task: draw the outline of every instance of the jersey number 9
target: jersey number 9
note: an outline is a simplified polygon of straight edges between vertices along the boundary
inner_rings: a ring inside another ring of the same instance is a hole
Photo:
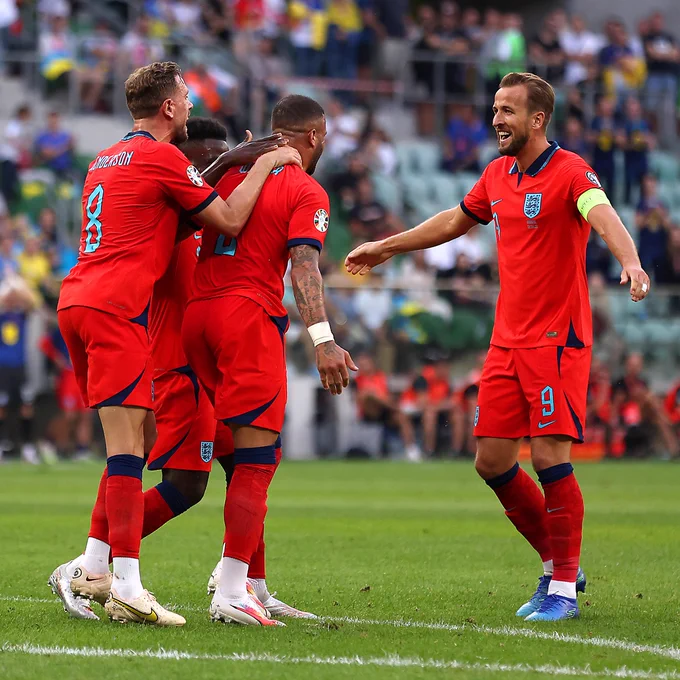
[[[88,218],[88,222],[85,228],[86,235],[84,253],[94,253],[100,247],[102,236],[102,224],[99,218],[101,216],[104,193],[103,185],[99,184],[91,193],[87,199],[86,210],[86,215]]]

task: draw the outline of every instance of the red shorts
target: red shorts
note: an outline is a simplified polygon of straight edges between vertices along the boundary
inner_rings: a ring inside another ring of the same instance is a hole
[[[60,410],[66,413],[78,413],[88,411],[83,401],[74,370],[66,368],[59,374],[56,383],[56,394]]]
[[[59,327],[66,343],[73,366],[77,383],[84,401],[89,407],[124,406],[152,409],[151,385],[152,381],[152,366],[148,330],[138,323],[92,308],[75,306],[58,311]]]
[[[215,422],[213,409],[208,398],[198,383],[197,379],[190,367],[186,367],[164,372],[154,378],[153,384],[157,439],[147,459],[148,470],[170,469],[211,472],[214,449]]]
[[[248,298],[237,296],[226,296],[218,298],[192,302],[186,309],[182,331],[183,347],[189,361],[215,407],[215,418],[236,425],[248,425],[279,432],[283,425],[287,395],[287,381],[284,336],[288,321],[287,317],[270,317],[263,307]]]
[[[509,438],[566,435],[582,443],[585,422],[587,394],[592,348],[548,347],[529,349],[505,349],[491,345],[482,373],[477,408],[475,416],[475,436],[482,437]]]

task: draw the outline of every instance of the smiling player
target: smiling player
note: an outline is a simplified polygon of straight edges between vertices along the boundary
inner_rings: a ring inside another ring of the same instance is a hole
[[[639,302],[649,293],[650,279],[641,267],[635,245],[601,187],[598,177],[580,157],[548,141],[546,134],[556,99],[551,85],[532,73],[511,73],[504,77],[494,99],[494,123],[501,157],[491,162],[461,205],[436,215],[412,230],[378,242],[363,244],[347,256],[346,267],[353,274],[363,274],[397,254],[433,247],[466,234],[475,224],[493,222],[498,250],[500,290],[491,345],[482,374],[474,427],[478,442],[476,469],[503,504],[508,518],[540,555],[545,570],[535,594],[516,614],[530,621],[553,621],[579,616],[576,591],[584,589],[585,580],[579,566],[584,508],[582,495],[569,461],[572,442],[582,442],[592,342],[591,314],[585,264],[586,246],[591,226],[598,232],[622,266],[621,284],[630,283],[631,299]],[[544,493],[517,463],[521,438],[530,435],[532,461]]]

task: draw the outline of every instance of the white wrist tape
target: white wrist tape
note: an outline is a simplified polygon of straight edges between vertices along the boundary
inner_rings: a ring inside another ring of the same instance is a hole
[[[320,344],[335,340],[331,330],[329,322],[320,322],[308,327],[308,331],[315,347]]]

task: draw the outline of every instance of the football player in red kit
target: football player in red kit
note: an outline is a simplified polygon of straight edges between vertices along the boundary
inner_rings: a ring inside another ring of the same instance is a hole
[[[283,278],[290,258],[292,283],[298,308],[315,344],[317,363],[323,387],[338,395],[349,383],[348,369],[356,370],[349,354],[335,344],[325,312],[323,285],[317,263],[329,222],[329,196],[311,176],[322,153],[326,135],[325,111],[313,99],[293,94],[278,102],[272,114],[272,130],[281,133],[302,157],[304,170],[288,168],[271,172],[249,220],[239,237],[230,239],[213,229],[206,227],[195,278],[195,297],[186,309],[182,333],[183,345],[190,363],[214,405],[216,418],[231,427],[234,438],[234,471],[225,503],[225,536],[220,583],[210,606],[213,619],[253,625],[275,625],[265,610],[247,590],[248,565],[260,539],[266,511],[267,491],[277,465],[276,444],[282,429],[287,393],[284,336],[289,322],[282,301],[284,290]],[[221,196],[228,196],[239,187],[247,171],[246,167],[229,171],[216,187]]]
[[[621,283],[629,283],[632,301],[641,301],[649,292],[650,280],[641,267],[634,243],[602,189],[598,177],[582,159],[547,140],[546,132],[555,103],[553,87],[534,74],[512,73],[504,77],[494,99],[494,125],[501,157],[491,162],[459,207],[440,213],[414,229],[379,242],[363,244],[347,256],[346,265],[352,274],[364,274],[396,254],[432,247],[461,236],[477,224],[493,222],[498,250],[500,290],[491,345],[481,376],[474,429],[478,440],[476,470],[498,496],[511,522],[539,554],[545,570],[535,594],[516,614],[530,621],[554,621],[579,616],[576,592],[585,588],[585,579],[579,567],[584,509],[583,499],[570,462],[571,443],[583,440],[592,339],[591,318],[585,263],[586,246],[591,226],[598,232],[622,266]],[[544,493],[517,463],[521,438],[530,435],[532,460]]]
[[[139,567],[139,549],[143,530],[144,504],[141,479],[144,462],[144,431],[152,422],[152,365],[147,320],[153,286],[168,266],[176,239],[179,217],[182,210],[230,238],[239,234],[251,211],[259,191],[272,169],[285,162],[300,162],[296,154],[284,147],[256,162],[245,183],[224,202],[174,144],[186,141],[186,125],[192,106],[178,66],[172,62],[154,63],[134,72],[125,83],[127,104],[134,121],[133,130],[117,143],[100,153],[89,168],[83,191],[83,226],[78,263],[63,282],[58,308],[59,325],[67,345],[81,393],[88,406],[98,409],[107,446],[107,469],[101,481],[91,523],[89,539],[81,563],[62,565],[50,576],[50,585],[62,598],[80,567],[95,575],[108,573],[109,547],[113,558],[113,581],[105,607],[110,619],[167,626],[182,626],[186,620],[160,606],[142,585]]]

